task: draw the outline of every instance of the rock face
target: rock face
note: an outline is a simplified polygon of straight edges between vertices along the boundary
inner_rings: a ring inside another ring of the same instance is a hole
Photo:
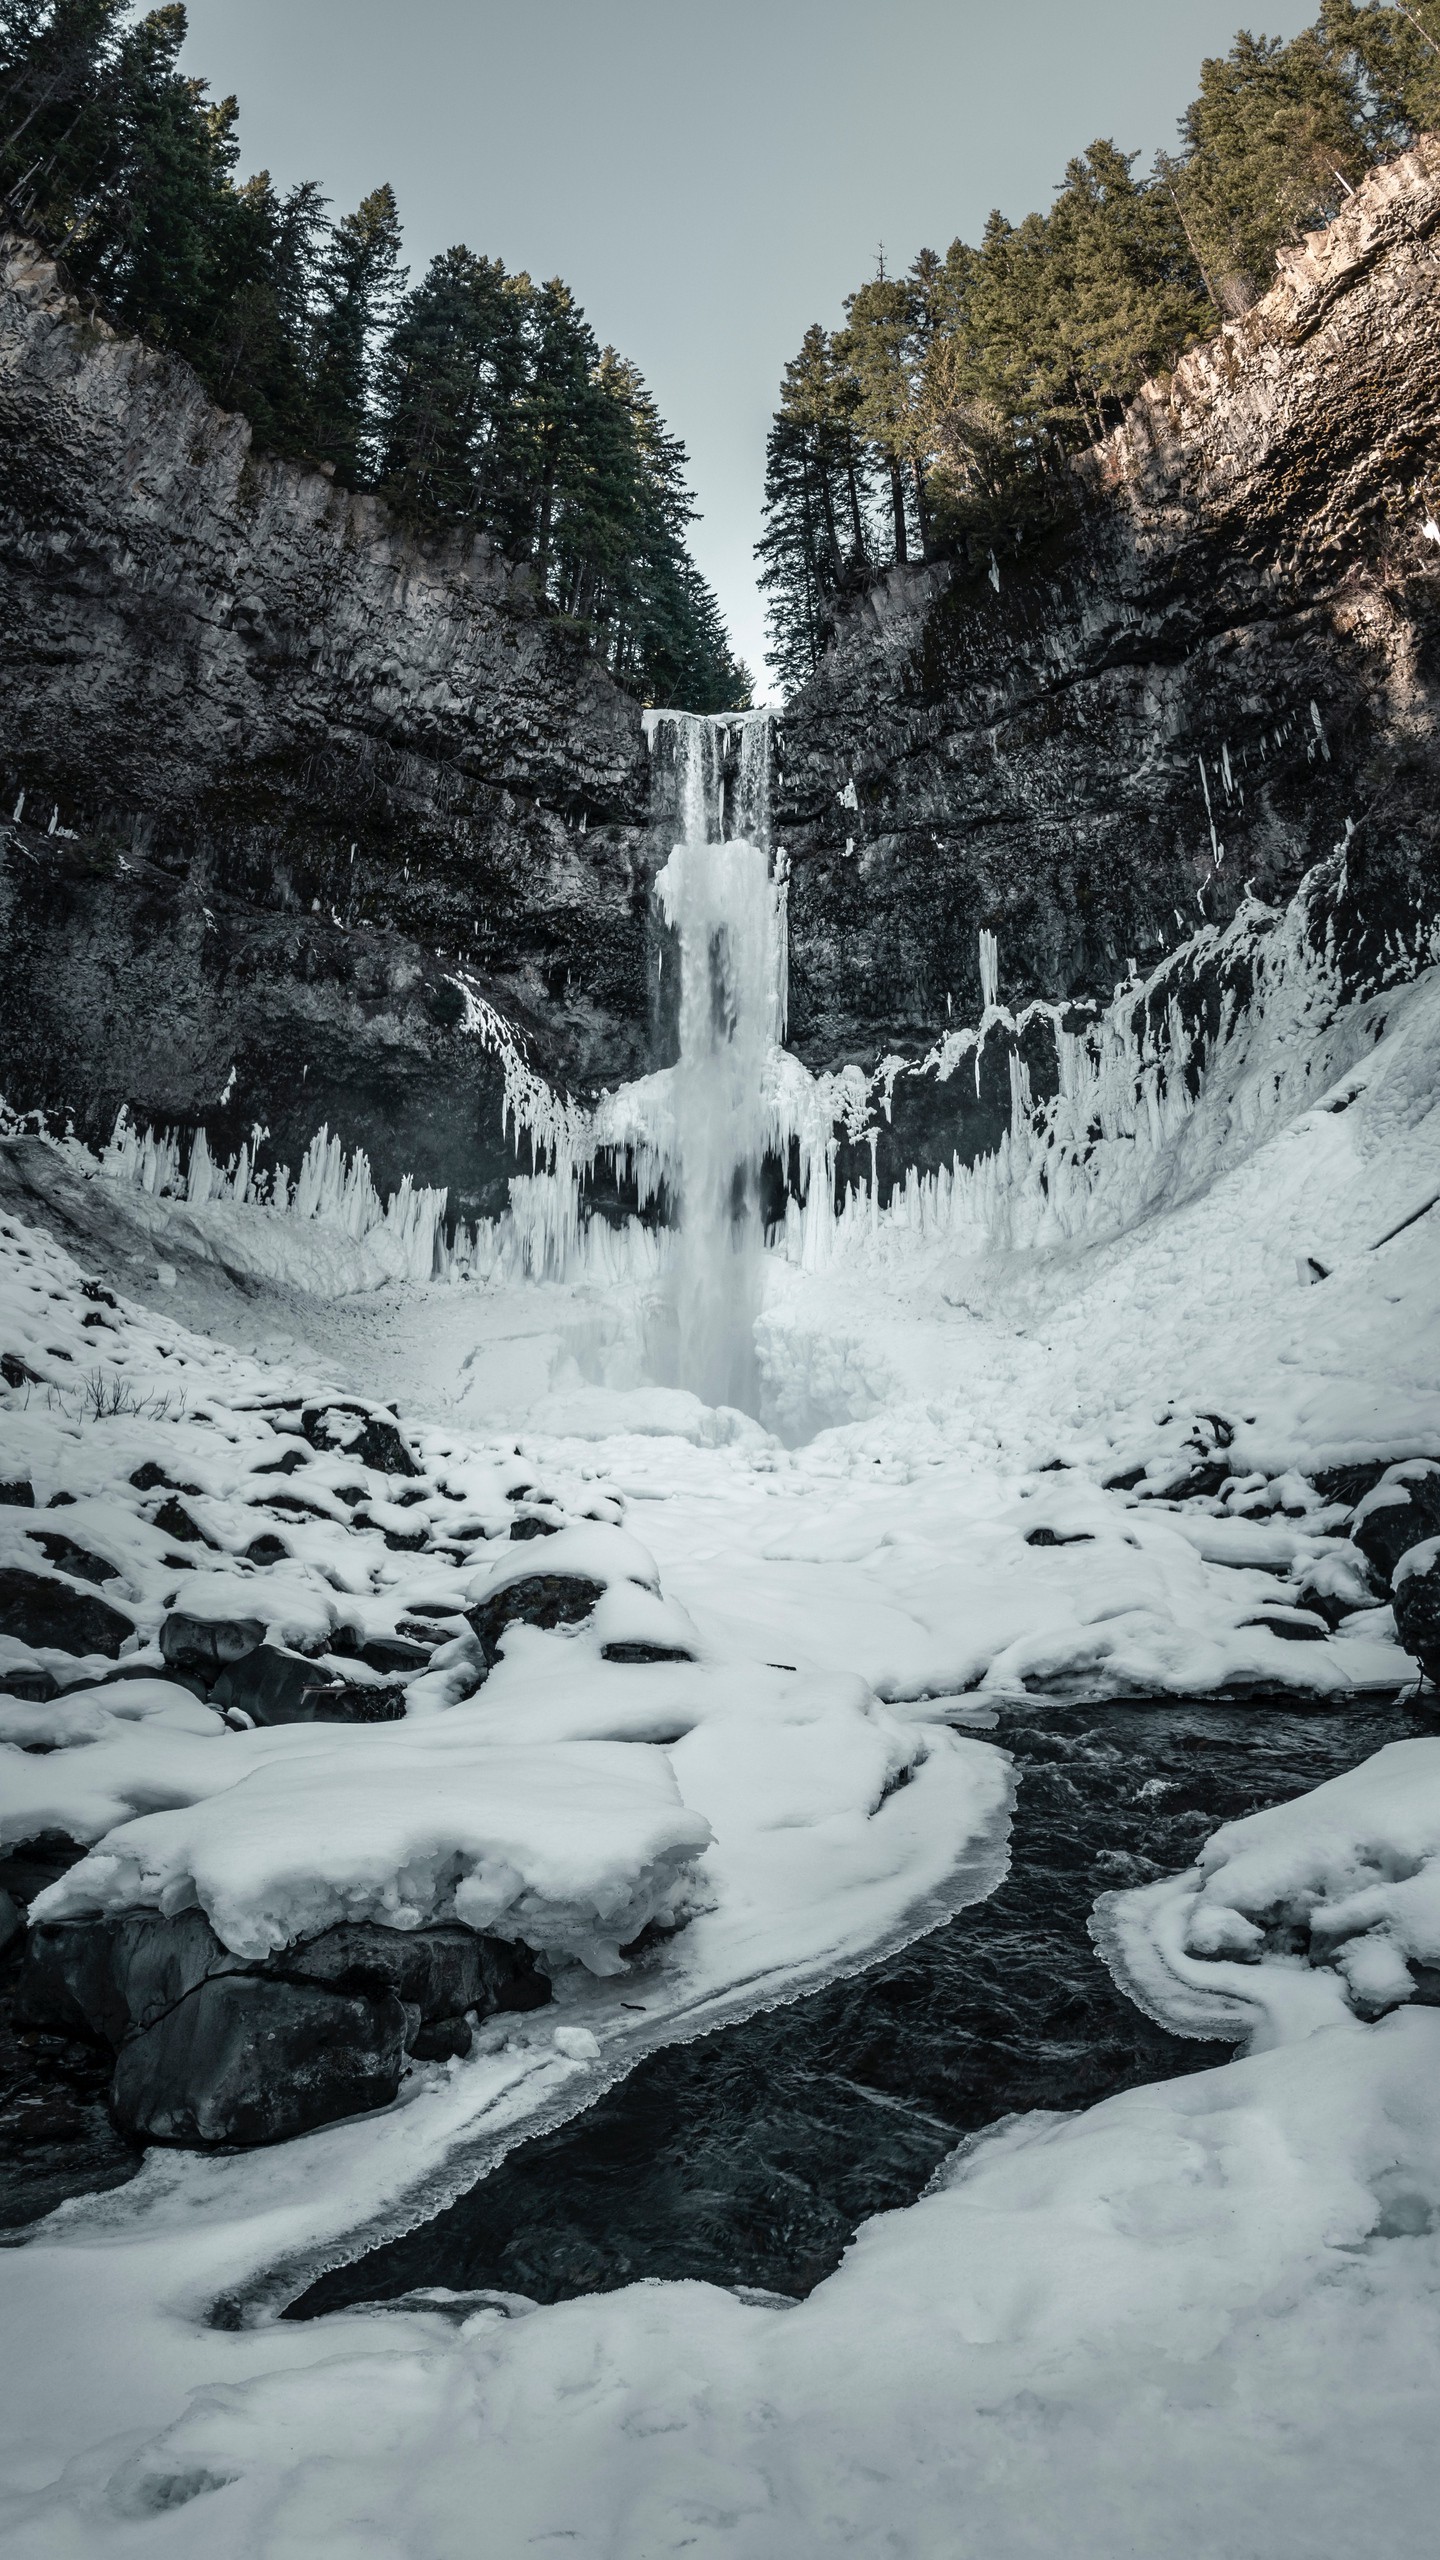
[[[1434,461],[1440,418],[1440,137],[1368,178],[1340,217],[1292,258],[1268,298],[1138,399],[1123,427],[1075,467],[1070,522],[961,562],[893,572],[846,610],[819,672],[785,715],[776,817],[790,860],[791,1041],[812,1066],[922,1054],[946,1026],[979,1016],[978,932],[998,935],[1001,1001],[1099,994],[1210,919],[1228,919],[1248,886],[1275,903],[1347,834],[1355,933],[1376,938],[1440,888],[1440,540]]]
[[[448,1925],[403,1932],[371,1923],[341,1924],[256,1966],[230,1954],[198,1910],[168,1917],[138,1910],[108,1917],[38,1926],[30,1932],[15,1999],[19,2023],[44,2032],[97,2040],[116,2052],[111,2101],[117,2123],[131,2137],[190,2145],[249,2145],[286,2139],[395,2098],[407,2053],[424,2060],[470,2050],[469,2018],[544,2006],[551,1991],[528,1948]]]
[[[62,1104],[105,1135],[121,1100],[161,1122],[207,1121],[223,1143],[264,1119],[289,1162],[324,1118],[370,1150],[380,1180],[448,1181],[467,1214],[504,1198],[496,1068],[461,1023],[457,954],[534,1040],[552,1078],[613,1081],[643,1067],[646,759],[639,712],[565,625],[538,613],[524,575],[481,542],[427,548],[398,531],[379,502],[253,450],[247,422],[213,408],[188,370],[86,317],[33,245],[0,240],[0,788],[7,820],[24,791],[22,821],[0,828],[0,1086],[15,1105]]]

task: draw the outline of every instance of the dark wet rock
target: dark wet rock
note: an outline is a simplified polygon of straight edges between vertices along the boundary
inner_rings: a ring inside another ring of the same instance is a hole
[[[391,1992],[375,1997],[249,1973],[212,1975],[119,2049],[112,2086],[112,2103],[117,2123],[136,2138],[204,2147],[259,2144],[285,2140],[350,2115],[389,2104],[399,2090],[407,2019],[401,2003]]]
[[[7,1351],[0,1354],[0,1373],[8,1387],[14,1390],[26,1384],[37,1385],[42,1383],[39,1375],[17,1354]]]
[[[100,1557],[60,1532],[35,1529],[25,1533],[57,1570],[94,1585],[101,1585],[120,1578],[120,1569],[108,1560]]]
[[[462,2015],[439,2020],[428,2024],[422,2021],[412,2035],[408,2048],[413,2058],[423,2061],[440,2061],[468,2056],[473,2044],[473,2032],[469,2020]]]
[[[154,1524],[162,1533],[183,1543],[198,1544],[214,1549],[219,1543],[200,1527],[176,1495],[171,1495],[154,1514]]]
[[[316,1695],[310,1720],[319,1723],[369,1724],[399,1720],[407,1713],[404,1685],[345,1682]]]
[[[1393,1601],[1397,1635],[1402,1648],[1418,1660],[1427,1678],[1440,1688],[1440,1543],[1429,1541],[1415,1555],[1400,1559],[1394,1576]]]
[[[426,2023],[474,2010],[483,2016],[499,2010],[528,2010],[547,2004],[552,1988],[527,1947],[449,1924],[404,1931],[364,1922],[346,1923],[288,1949],[274,1963],[288,1975],[344,1989],[391,1990]]]
[[[433,1642],[421,1642],[398,1634],[363,1637],[354,1628],[342,1628],[331,1638],[328,1649],[333,1656],[360,1661],[379,1673],[418,1673],[427,1666],[434,1648]]]
[[[1043,1525],[1026,1533],[1025,1543],[1032,1547],[1053,1548],[1082,1543],[1094,1542],[1093,1533],[1082,1532],[1064,1533]]]
[[[651,1664],[669,1662],[690,1662],[696,1658],[685,1648],[631,1640],[616,1640],[604,1644],[601,1649],[603,1659],[614,1663]]]
[[[24,1934],[26,1926],[25,1913],[16,1899],[4,1888],[0,1886],[0,1958],[4,1957]]]
[[[6,1693],[30,1703],[47,1703],[61,1694],[60,1685],[51,1672],[37,1663],[27,1664],[12,1664],[5,1669],[0,1685]]]
[[[508,1626],[520,1622],[544,1629],[583,1621],[593,1610],[603,1595],[603,1585],[586,1576],[533,1574],[511,1582],[464,1613],[479,1642],[487,1670],[500,1659],[501,1640]]]
[[[135,1910],[36,1926],[29,1935],[14,1992],[13,2015],[21,2030],[103,2044],[116,2055],[111,2099],[118,2125],[134,2139],[206,2144],[274,2141],[393,2098],[405,2050],[433,2060],[469,2051],[467,2015],[532,2009],[548,2002],[552,1990],[529,1948],[449,1925],[402,1932],[371,1923],[346,1923],[257,1963],[227,1951],[203,1914]]]
[[[258,1476],[279,1475],[288,1477],[302,1470],[313,1462],[308,1452],[292,1447],[284,1452],[280,1458],[256,1466],[252,1472]]]
[[[324,1451],[341,1451],[384,1475],[414,1478],[423,1472],[392,1418],[355,1405],[335,1404],[324,1407],[306,1406],[301,1417],[301,1430],[314,1448]]]
[[[129,1482],[136,1489],[142,1492],[163,1489],[193,1497],[199,1494],[200,1488],[192,1484],[176,1483],[154,1459],[145,1462],[130,1475]]]
[[[32,1485],[25,1478],[0,1482],[0,1505],[34,1508],[35,1498]]]
[[[273,1533],[262,1533],[244,1550],[247,1561],[260,1567],[268,1567],[285,1561],[290,1554],[290,1550],[282,1539]]]
[[[563,1523],[533,1512],[519,1514],[511,1523],[508,1534],[511,1541],[521,1542],[540,1538],[558,1533]]]
[[[100,1653],[115,1660],[123,1644],[136,1633],[132,1619],[91,1593],[82,1593],[55,1575],[32,1573],[21,1567],[0,1567],[0,1633],[37,1648],[53,1648],[76,1654]]]
[[[252,1618],[223,1622],[201,1619],[174,1611],[163,1622],[160,1633],[161,1652],[167,1665],[198,1671],[208,1678],[254,1651],[265,1640],[265,1622]]]
[[[29,1935],[16,1992],[16,2017],[23,2024],[62,2034],[90,2035],[117,2049],[130,2034],[147,2029],[212,1975],[250,1969],[224,1947],[201,1912],[192,1910],[169,1917],[152,1910],[136,1910],[34,1926]]]
[[[1309,1480],[1324,1501],[1343,1504],[1348,1510],[1354,1508],[1381,1479],[1392,1461],[1382,1460],[1315,1469],[1309,1473]]]
[[[25,1907],[88,1853],[85,1845],[59,1831],[42,1832],[0,1854],[0,1887]]]
[[[225,1710],[241,1710],[257,1725],[267,1726],[323,1720],[322,1705],[340,1686],[329,1672],[308,1658],[273,1644],[260,1642],[221,1669],[210,1690],[211,1703]]]
[[[1249,1627],[1263,1627],[1279,1638],[1292,1641],[1325,1641],[1330,1631],[1325,1618],[1316,1611],[1275,1605],[1263,1608],[1240,1624]]]
[[[1440,1461],[1419,1457],[1392,1465],[1360,1502],[1350,1527],[1350,1536],[1387,1587],[1402,1556],[1419,1543],[1440,1534]]]

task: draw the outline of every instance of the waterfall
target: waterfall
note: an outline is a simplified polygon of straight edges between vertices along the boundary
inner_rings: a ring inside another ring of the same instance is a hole
[[[772,880],[768,848],[772,723],[766,712],[736,719],[664,712],[646,720],[653,755],[661,743],[673,758],[679,836],[654,886],[659,911],[675,937],[679,960],[678,1057],[671,1079],[673,1169],[678,1195],[678,1234],[671,1270],[676,1382],[709,1402],[755,1410],[759,1390],[753,1327],[761,1307],[764,1241],[760,1181],[768,1131],[766,1064],[782,1029],[780,891]]]

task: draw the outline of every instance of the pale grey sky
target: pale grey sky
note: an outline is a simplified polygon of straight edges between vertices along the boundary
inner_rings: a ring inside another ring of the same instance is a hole
[[[811,319],[838,322],[843,294],[871,273],[877,243],[902,267],[923,244],[942,250],[958,232],[974,239],[993,204],[1013,219],[1047,204],[1067,157],[1101,134],[1150,160],[1193,93],[1201,55],[1226,50],[1239,23],[1287,37],[1314,15],[1314,0],[1270,0],[1257,18],[1238,0],[818,0],[336,0],[189,0],[189,67],[240,97],[243,169],[268,166],[279,184],[314,175],[342,212],[386,178],[399,196],[412,274],[455,240],[573,286],[596,330],[640,364],[672,429],[687,443],[700,508],[693,547],[751,667],[762,673],[763,621],[750,552],[758,530],[765,436],[781,370]]]

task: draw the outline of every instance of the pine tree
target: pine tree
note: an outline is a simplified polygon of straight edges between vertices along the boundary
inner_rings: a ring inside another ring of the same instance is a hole
[[[1163,171],[1222,309],[1241,312],[1269,287],[1277,248],[1331,218],[1369,163],[1363,108],[1354,74],[1312,27],[1289,43],[1241,32],[1228,55],[1203,62],[1199,95],[1182,121],[1183,156]]]
[[[391,187],[385,183],[366,196],[356,210],[333,227],[321,259],[310,361],[311,442],[316,457],[330,462],[341,480],[356,486],[366,478],[374,455],[370,397],[380,338],[392,326],[406,277],[400,263],[401,231],[397,204]]]

